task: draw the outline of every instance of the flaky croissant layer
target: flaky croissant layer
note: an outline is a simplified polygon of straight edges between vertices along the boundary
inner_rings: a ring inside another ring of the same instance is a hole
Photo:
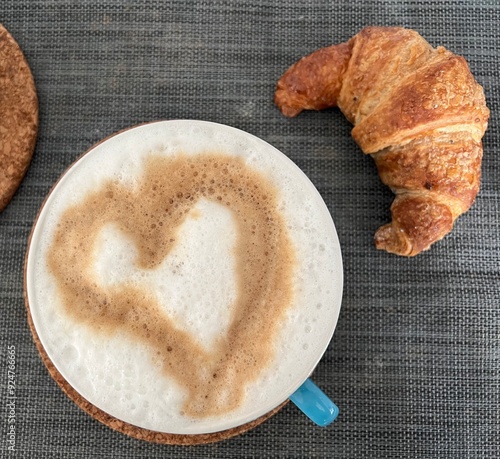
[[[464,58],[453,54],[442,47],[434,48],[415,31],[396,27],[367,27],[347,42],[318,50],[300,60],[290,67],[277,83],[275,102],[285,116],[295,116],[305,109],[320,109],[337,106],[354,125],[352,136],[364,152],[374,156],[381,180],[397,195],[391,207],[392,222],[381,227],[375,235],[375,247],[400,255],[415,256],[450,232],[457,217],[470,208],[479,190],[482,150],[481,140],[486,130],[489,114],[482,87],[475,81]]]

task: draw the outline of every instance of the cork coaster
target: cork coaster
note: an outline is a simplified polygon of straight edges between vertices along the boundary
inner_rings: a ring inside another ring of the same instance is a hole
[[[203,434],[175,434],[160,432],[138,427],[118,419],[101,410],[81,396],[65,379],[56,368],[50,359],[43,346],[39,338],[35,328],[31,313],[27,295],[26,277],[25,275],[24,289],[28,323],[35,343],[41,357],[50,374],[66,395],[78,406],[88,414],[105,425],[121,433],[137,439],[155,443],[175,445],[198,445],[217,442],[228,439],[246,432],[256,427],[275,414],[288,403],[288,400],[284,402],[273,410],[258,418],[250,422],[237,427],[218,432]],[[31,241],[31,237],[30,239],[27,252],[28,254]],[[26,272],[27,255],[24,268]]]
[[[24,56],[17,43],[5,28],[0,23],[0,213],[7,206],[20,184],[28,168],[34,151],[38,129],[38,102],[35,85],[30,69]]]

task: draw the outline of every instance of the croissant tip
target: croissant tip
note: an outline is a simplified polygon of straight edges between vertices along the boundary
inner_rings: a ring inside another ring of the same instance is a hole
[[[286,104],[286,95],[279,89],[275,92],[274,102],[275,104],[284,116],[289,117],[294,117],[298,115],[302,110],[302,108],[297,108]]]
[[[302,109],[297,109],[292,107],[286,106],[281,106],[283,107],[279,107],[283,115],[290,118],[294,117],[301,113]]]
[[[399,228],[395,228],[392,223],[383,226],[379,228],[374,237],[375,245],[377,249],[386,251],[397,255],[409,257],[417,255],[419,253],[413,251],[412,245],[403,229]]]

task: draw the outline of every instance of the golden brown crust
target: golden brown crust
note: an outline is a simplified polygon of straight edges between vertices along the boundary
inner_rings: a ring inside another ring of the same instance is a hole
[[[7,206],[22,180],[28,168],[35,147],[38,125],[38,103],[35,86],[30,70],[21,50],[13,38],[0,23],[0,212]]]
[[[275,95],[275,102],[286,116],[295,116],[305,109],[319,110],[336,105],[342,82],[342,77],[350,57],[350,44],[343,43],[318,50],[312,54],[301,59],[286,72],[278,83]],[[334,73],[330,70],[332,65],[337,69]]]
[[[488,113],[485,109],[484,97],[479,85],[475,81],[464,59],[447,52],[438,52],[429,63],[409,76],[403,75],[401,83],[391,89],[391,97],[380,103],[372,112],[353,128],[352,135],[365,153],[373,153],[389,146],[401,144],[434,129],[441,128],[449,128],[455,125],[468,125],[469,129],[477,130],[477,137],[482,137],[486,128]]]
[[[420,40],[417,32],[402,28],[367,27],[350,40],[352,47],[352,56],[345,74],[339,99],[339,106],[348,119],[356,126],[367,116],[383,101],[393,99],[392,91],[401,81],[402,75],[410,75],[427,62],[432,51],[432,47],[424,40]]]
[[[436,199],[447,200],[455,218],[470,208],[479,190],[481,160],[482,156],[482,147],[480,142],[475,142],[467,131],[451,134],[440,134],[435,132],[433,136],[427,136],[404,145],[389,148],[373,155],[377,166],[380,177],[383,183],[391,187],[396,194],[400,191],[410,190],[414,193],[432,193]]]
[[[308,87],[308,81],[324,88],[317,80],[327,74],[329,82],[340,78],[341,84],[340,90],[336,86],[333,100],[354,125],[352,135],[365,153],[373,154],[382,181],[397,194],[391,209],[393,222],[379,229],[375,237],[376,247],[401,255],[413,256],[428,248],[451,231],[455,219],[470,208],[479,190],[482,149],[481,139],[487,127],[489,111],[486,106],[483,89],[475,80],[464,58],[454,54],[441,47],[435,49],[415,31],[396,27],[366,27],[349,41],[350,53],[347,65],[338,72],[338,62],[334,58],[330,63],[322,61],[320,74],[300,71],[305,65],[291,67],[278,83],[280,98],[275,101],[285,115],[293,116],[311,105],[304,94],[302,98],[293,98],[295,91],[289,87],[289,82],[299,78],[303,87]],[[292,96],[294,103],[294,111],[288,111],[283,105]],[[313,53],[303,59],[313,63],[316,59]],[[323,100],[329,100],[328,95],[323,95]],[[330,49],[331,56],[337,55]]]
[[[392,222],[379,228],[375,235],[375,244],[377,248],[393,253],[406,256],[414,256],[425,250],[433,243],[443,238],[453,227],[453,216],[447,204],[436,201],[430,193],[417,195],[405,194],[398,195],[391,206]]]

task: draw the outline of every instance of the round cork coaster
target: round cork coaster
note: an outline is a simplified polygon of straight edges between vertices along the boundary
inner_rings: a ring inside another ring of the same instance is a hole
[[[28,168],[34,151],[38,129],[38,101],[34,81],[28,64],[20,48],[14,39],[0,23],[0,213],[7,206],[20,184]]]
[[[175,445],[198,445],[217,442],[228,439],[246,432],[256,427],[275,414],[288,403],[288,400],[284,402],[273,410],[255,420],[237,427],[218,432],[202,434],[174,434],[155,431],[139,427],[120,420],[110,415],[98,408],[83,397],[69,384],[56,368],[47,354],[37,334],[31,314],[27,296],[26,277],[25,275],[24,288],[28,323],[35,343],[42,359],[50,374],[66,395],[78,406],[88,414],[105,425],[117,431],[137,439],[155,443]],[[31,241],[30,237],[27,253],[29,252],[29,248]],[[25,261],[25,271],[26,269],[27,255]]]

